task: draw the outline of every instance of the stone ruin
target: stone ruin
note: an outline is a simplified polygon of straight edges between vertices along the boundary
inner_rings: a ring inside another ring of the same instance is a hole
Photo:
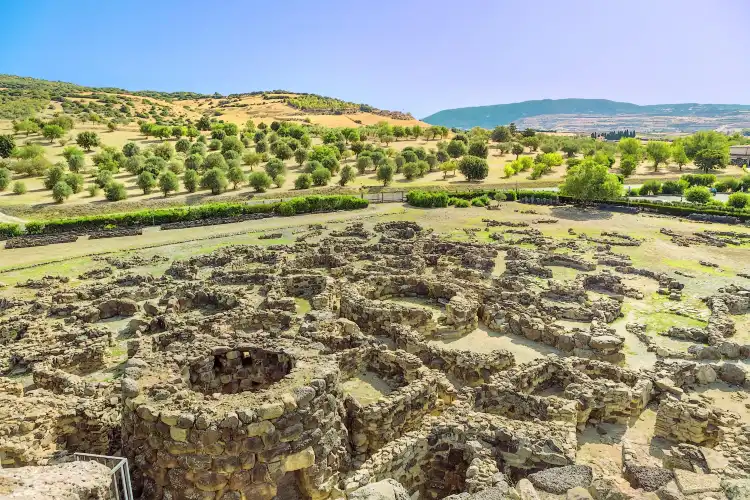
[[[682,283],[672,277],[633,267],[628,257],[611,251],[612,246],[638,246],[641,241],[616,232],[559,241],[520,227],[487,220],[488,227],[506,229],[490,244],[446,240],[411,222],[354,223],[341,230],[308,227],[313,234],[291,245],[232,246],[171,263],[162,276],[133,273],[134,269],[164,262],[136,255],[103,258],[75,284],[54,275],[20,284],[33,295],[2,297],[0,309],[0,454],[4,468],[12,471],[69,470],[72,452],[120,455],[128,457],[134,489],[144,499],[255,499],[402,498],[538,498],[537,490],[570,498],[646,498],[651,491],[663,498],[697,498],[696,481],[715,498],[727,498],[734,487],[750,476],[750,425],[699,395],[695,388],[720,380],[747,392],[750,381],[738,358],[747,357],[746,347],[733,341],[733,315],[748,313],[749,290],[730,286],[705,300],[712,314],[705,330],[672,330],[702,344],[691,356],[662,356],[653,371],[623,368],[625,339],[610,324],[621,317],[624,298],[641,301],[644,292],[627,283],[632,274],[653,280],[670,298],[679,299]],[[633,444],[622,442],[623,472],[614,476],[577,462],[582,432],[632,424],[647,409],[656,413],[655,435],[669,444],[657,465]],[[555,352],[521,364],[509,349],[477,351],[448,346],[478,331],[536,345]],[[553,279],[556,267],[577,271],[574,279]],[[515,238],[536,246],[518,247]]]

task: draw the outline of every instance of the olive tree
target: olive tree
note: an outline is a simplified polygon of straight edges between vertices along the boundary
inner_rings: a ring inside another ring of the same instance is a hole
[[[485,159],[475,156],[467,155],[458,162],[458,169],[467,179],[469,181],[483,180],[487,177],[489,170],[487,162]]]

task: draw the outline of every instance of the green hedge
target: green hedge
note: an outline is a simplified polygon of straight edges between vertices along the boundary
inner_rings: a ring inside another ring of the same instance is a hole
[[[11,237],[20,236],[23,232],[18,224],[8,223],[0,223],[0,238],[6,239]]]
[[[406,197],[408,203],[413,206],[426,208],[443,207],[448,207],[449,197],[446,192],[428,192],[415,190],[413,191],[409,191]]]
[[[107,226],[121,227],[150,226],[176,222],[264,213],[277,213],[281,215],[291,215],[315,212],[341,210],[352,210],[368,207],[368,201],[354,196],[333,195],[329,196],[313,196],[297,197],[286,201],[262,204],[228,203],[216,203],[187,207],[146,210],[125,213],[88,216],[26,223],[26,234],[49,234],[73,231],[82,231],[99,230]]]

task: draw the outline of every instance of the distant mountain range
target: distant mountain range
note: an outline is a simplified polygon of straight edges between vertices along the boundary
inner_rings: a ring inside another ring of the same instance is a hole
[[[681,103],[677,104],[639,105],[602,99],[584,99],[569,98],[524,101],[517,103],[459,108],[443,110],[422,119],[429,124],[468,129],[477,126],[489,128],[514,122],[520,128],[537,128],[587,132],[611,128],[632,128],[645,132],[687,132],[706,128],[727,129],[750,127],[750,105]]]

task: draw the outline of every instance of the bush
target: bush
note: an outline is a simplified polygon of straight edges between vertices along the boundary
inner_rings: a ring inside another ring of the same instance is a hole
[[[127,199],[127,191],[125,185],[119,182],[111,181],[104,187],[105,197],[108,201],[118,201]]]
[[[355,179],[357,174],[354,168],[350,165],[345,165],[342,169],[340,173],[339,185],[344,186]]]
[[[681,180],[677,181],[665,181],[661,186],[661,193],[665,195],[682,195],[688,186],[687,182]]]
[[[685,192],[685,199],[689,202],[699,204],[704,204],[711,200],[712,196],[710,190],[704,186],[701,185],[688,188]]]
[[[741,189],[742,183],[740,179],[734,178],[728,178],[717,181],[714,186],[718,192],[735,192]]]
[[[154,176],[151,172],[146,170],[140,173],[137,178],[136,183],[138,187],[142,190],[144,195],[146,194],[150,194],[153,189],[156,185],[156,180]]]
[[[219,153],[211,153],[206,156],[202,168],[207,171],[213,169],[227,170],[227,164],[225,158]]]
[[[275,184],[277,188],[281,188],[283,185],[285,181],[285,176],[281,175],[277,175],[273,180],[274,186]]]
[[[85,157],[76,155],[67,159],[68,167],[71,172],[82,172],[85,168]]]
[[[331,178],[331,171],[324,167],[319,167],[312,172],[311,175],[314,186],[323,186],[327,185]]]
[[[5,239],[22,235],[23,232],[18,224],[10,223],[0,223],[0,238]]]
[[[458,166],[459,171],[470,181],[481,180],[486,178],[489,171],[487,161],[482,158],[474,156],[465,156],[459,161]]]
[[[271,158],[267,163],[265,167],[266,172],[272,179],[279,175],[284,175],[286,172],[286,167],[283,161],[277,158]]]
[[[256,192],[263,192],[267,190],[272,184],[273,180],[266,172],[254,172],[249,175],[248,180],[248,184],[253,187]]]
[[[4,168],[0,168],[0,191],[4,191],[10,184],[12,176],[11,171],[6,168],[2,167]]]
[[[52,189],[52,196],[56,203],[61,203],[63,202],[73,194],[71,187],[65,182],[61,180],[54,185]]]
[[[113,179],[113,173],[108,170],[100,170],[95,177],[94,182],[101,188],[105,188],[107,184],[109,184]]]
[[[727,206],[734,208],[740,209],[744,209],[748,205],[748,201],[750,201],[750,197],[747,193],[737,192],[730,195],[727,201]]]
[[[201,179],[201,187],[211,190],[212,194],[217,195],[225,191],[228,185],[228,181],[223,169],[214,167],[207,171],[206,172]]]
[[[191,144],[189,140],[185,138],[180,138],[175,144],[175,150],[178,152],[184,153],[188,153],[191,147]]]
[[[415,190],[407,192],[407,203],[413,206],[425,208],[444,207],[448,207],[448,195],[444,192],[427,192],[419,190]]]
[[[199,184],[199,176],[196,170],[188,169],[185,173],[183,177],[183,183],[185,188],[188,192],[193,193],[197,191]]]
[[[296,178],[294,184],[296,189],[300,190],[305,189],[309,189],[313,183],[311,174],[307,173],[303,173]]]
[[[160,175],[158,179],[159,189],[163,193],[165,197],[171,192],[179,190],[179,181],[176,173],[170,170],[167,170]]]
[[[712,186],[716,181],[716,176],[712,174],[684,174],[681,176],[681,180],[685,180],[690,187],[697,186]]]
[[[477,207],[486,207],[486,204],[483,198],[479,197],[471,200],[471,205]]]
[[[217,151],[222,147],[222,143],[219,139],[214,139],[209,142],[208,149],[211,151]]]
[[[645,182],[644,182],[640,189],[640,195],[644,196],[645,195],[656,195],[660,194],[662,187],[661,182],[654,180],[650,180]]]
[[[132,157],[136,155],[140,154],[140,148],[136,143],[132,142],[128,142],[123,146],[122,150],[123,154],[127,157]]]
[[[26,193],[27,192],[27,188],[24,182],[20,181],[16,181],[13,185],[12,190],[13,193],[17,195],[21,195]]]
[[[68,173],[64,178],[64,182],[70,187],[73,193],[80,193],[83,189],[84,178],[83,175],[75,173]]]
[[[87,187],[87,191],[90,197],[96,197],[100,192],[101,188],[96,184],[91,184]]]
[[[459,198],[450,198],[449,200],[449,204],[452,205],[457,208],[468,208],[470,205],[470,201]]]

